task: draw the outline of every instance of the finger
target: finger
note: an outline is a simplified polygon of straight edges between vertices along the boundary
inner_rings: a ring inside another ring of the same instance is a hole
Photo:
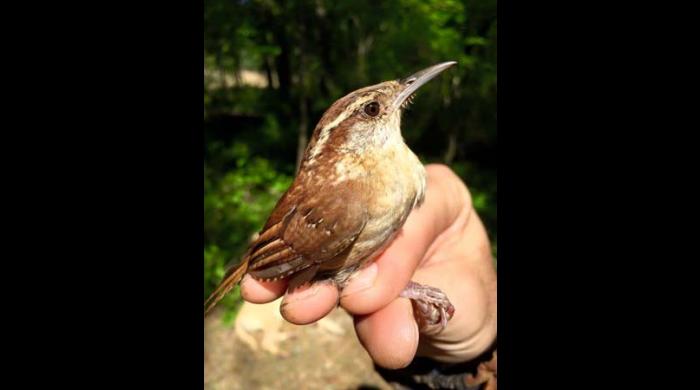
[[[299,325],[303,325],[312,323],[322,318],[337,306],[339,292],[333,283],[317,282],[310,285],[307,284],[288,292],[283,299],[280,310],[283,317],[290,322]]]
[[[419,337],[418,327],[414,319],[410,300],[401,298],[395,300],[385,307],[367,316],[359,316],[355,318],[355,327],[359,340],[375,362],[380,366],[390,369],[396,369],[406,367],[413,359],[416,353]]]
[[[423,204],[420,208],[413,211],[405,223],[401,232],[381,256],[371,265],[362,270],[352,278],[345,288],[341,297],[341,305],[351,313],[360,315],[372,313],[395,299],[408,283],[423,257],[437,236],[450,226],[468,202],[468,193],[460,179],[445,166],[428,166],[428,190]]]
[[[271,302],[283,295],[287,287],[287,281],[283,280],[267,282],[255,280],[248,274],[246,274],[241,281],[241,295],[243,299],[249,302],[258,304]]]

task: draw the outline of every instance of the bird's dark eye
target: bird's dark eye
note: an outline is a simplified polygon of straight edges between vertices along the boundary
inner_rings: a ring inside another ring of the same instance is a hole
[[[378,115],[380,111],[380,106],[378,102],[371,102],[365,106],[364,110],[366,114],[373,117]]]

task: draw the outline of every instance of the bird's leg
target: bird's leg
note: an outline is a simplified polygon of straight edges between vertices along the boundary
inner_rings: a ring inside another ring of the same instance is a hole
[[[440,325],[440,331],[447,327],[447,322],[453,317],[455,309],[445,294],[439,289],[432,287],[423,285],[410,281],[400,295],[411,300],[414,308],[415,315],[421,327],[432,325]]]

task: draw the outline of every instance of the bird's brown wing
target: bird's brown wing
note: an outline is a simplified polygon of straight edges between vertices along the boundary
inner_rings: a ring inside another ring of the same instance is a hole
[[[335,257],[350,247],[355,241],[364,227],[367,220],[367,213],[360,195],[364,193],[358,182],[346,181],[335,185],[323,184],[322,188],[315,188],[309,184],[292,186],[279,201],[259,236],[249,247],[241,262],[229,269],[221,282],[205,302],[205,313],[209,313],[215,306],[243,277],[247,273],[260,280],[275,280],[302,271],[312,274],[316,272],[312,268]],[[328,182],[326,179],[317,182]]]
[[[317,264],[333,259],[352,245],[366,224],[367,213],[359,194],[363,193],[359,187],[359,182],[346,181],[332,186],[325,186],[314,191],[307,185],[302,192],[292,187],[279,202],[264,229],[248,252],[248,273],[257,279],[266,280],[274,280],[285,277]]]

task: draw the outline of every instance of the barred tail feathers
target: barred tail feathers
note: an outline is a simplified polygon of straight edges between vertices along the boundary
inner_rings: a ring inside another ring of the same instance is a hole
[[[217,287],[205,301],[205,316],[212,310],[219,301],[225,297],[227,293],[239,283],[247,271],[249,258],[246,256],[241,263],[236,266],[229,269],[223,279]]]

